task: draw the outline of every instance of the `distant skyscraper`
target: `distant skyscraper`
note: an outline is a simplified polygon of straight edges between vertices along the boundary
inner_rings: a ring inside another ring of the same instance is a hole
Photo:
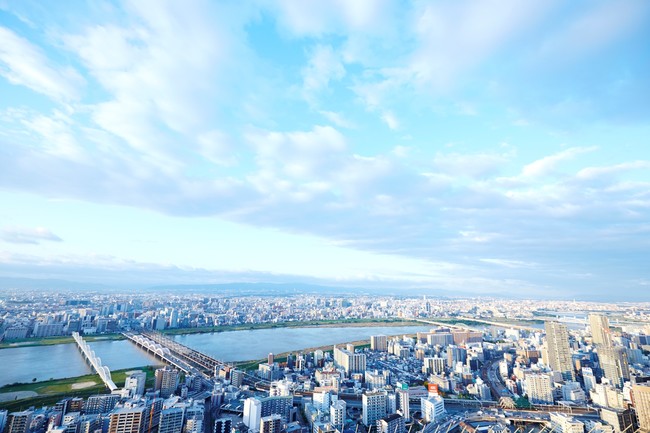
[[[163,409],[160,414],[160,419],[158,429],[158,433],[180,433],[182,432],[184,417],[184,409],[180,407],[172,407],[167,409]]]
[[[377,421],[377,433],[405,433],[405,422],[404,417],[398,414],[391,414]]]
[[[645,429],[646,431],[650,431],[650,385],[646,384],[634,384],[632,387],[632,397],[639,421],[639,427]]]
[[[84,412],[87,414],[100,414],[107,413],[113,410],[120,398],[118,395],[112,394],[106,394],[102,395],[89,396],[84,406]]]
[[[352,373],[363,373],[366,369],[366,355],[361,353],[355,353],[352,351],[345,349],[340,349],[335,346],[333,351],[334,353],[334,362],[337,367],[343,368],[348,375]]]
[[[277,415],[272,415],[261,418],[260,423],[260,433],[280,433],[282,428],[282,420],[281,416],[276,414]]]
[[[262,404],[260,399],[251,397],[252,398],[248,398],[244,401],[243,418],[243,422],[249,429],[249,431],[259,431],[261,416]]]
[[[163,398],[167,398],[173,394],[178,386],[179,382],[179,371],[173,368],[167,366],[163,368],[156,369],[155,374],[155,390],[160,391],[160,396]]]
[[[185,414],[185,420],[184,424],[183,433],[204,433],[203,423],[204,419],[204,408],[201,406],[191,406],[186,409]]]
[[[222,418],[215,420],[214,426],[213,433],[231,433],[232,429],[232,420],[229,418]]]
[[[526,374],[525,380],[526,388],[526,392],[528,395],[530,402],[534,404],[553,404],[554,401],[553,396],[553,389],[551,377],[547,374]]]
[[[408,389],[397,389],[396,393],[397,397],[398,410],[399,410],[404,418],[405,422],[410,422],[410,410],[409,393]]]
[[[571,351],[569,344],[569,334],[566,326],[556,322],[545,322],[548,355],[550,367],[554,371],[560,372],[565,380],[575,380]]]
[[[444,415],[445,411],[443,398],[440,396],[435,394],[429,393],[428,398],[422,397],[421,400],[421,406],[422,416],[425,422],[429,423],[434,422]]]
[[[383,335],[378,335],[376,336],[371,336],[370,343],[371,341],[371,350],[376,351],[383,351],[383,352],[387,351],[387,336]]]
[[[130,408],[122,408],[114,410],[109,416],[109,424],[108,433],[140,433],[144,423],[145,413],[145,407]]]
[[[384,391],[377,391],[375,392],[367,392],[362,395],[362,417],[363,423],[366,427],[370,427],[376,425],[376,421],[386,416],[386,405],[387,393]]]
[[[612,346],[612,341],[611,334],[607,317],[605,315],[592,313],[593,314],[589,314],[589,321],[591,329],[593,343],[597,345],[608,346],[606,347]]]
[[[330,409],[330,421],[333,426],[341,432],[343,432],[344,425],[346,417],[346,411],[347,405],[344,400],[337,400],[331,404]]]
[[[274,355],[273,353],[269,353],[267,359],[267,361],[269,365],[273,365],[274,363]]]
[[[629,365],[626,350],[621,347],[614,347],[602,346],[597,349],[600,365],[605,377],[615,386],[618,388],[622,388],[625,380],[629,380],[630,378]]]
[[[231,371],[231,385],[238,387],[242,386],[244,378],[244,373],[243,371],[235,369]]]

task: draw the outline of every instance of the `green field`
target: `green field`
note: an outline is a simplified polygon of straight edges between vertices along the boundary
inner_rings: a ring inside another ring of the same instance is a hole
[[[67,396],[84,397],[97,394],[107,393],[108,389],[104,385],[99,376],[94,374],[71,378],[67,378],[44,381],[40,382],[13,384],[7,385],[0,387],[0,394],[24,391],[31,391],[36,392],[38,396],[4,402],[0,402],[0,409],[6,409],[11,411],[20,410],[33,406],[39,406],[52,404]],[[113,380],[118,387],[123,387],[128,372],[135,370],[140,370],[146,372],[147,376],[147,387],[153,386],[154,372],[156,367],[147,366],[121,370],[117,370],[111,373]],[[94,381],[94,385],[78,389],[74,389],[72,385],[88,383]]]

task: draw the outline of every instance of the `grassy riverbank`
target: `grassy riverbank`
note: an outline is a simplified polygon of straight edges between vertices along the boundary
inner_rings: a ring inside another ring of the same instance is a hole
[[[10,411],[21,410],[30,406],[50,405],[67,396],[84,397],[109,392],[97,374],[91,374],[72,378],[54,379],[40,382],[11,384],[0,387],[0,397],[10,397],[14,393],[18,398],[0,402],[0,409],[6,409]],[[123,387],[127,376],[128,372],[136,370],[144,371],[147,375],[147,387],[153,386],[155,366],[146,366],[113,371],[112,376],[113,380],[118,387]],[[30,394],[33,395],[24,399],[19,396]]]
[[[30,338],[24,339],[3,341],[0,345],[0,349],[11,348],[40,346],[75,343],[71,336],[60,336],[58,337],[36,338]],[[83,338],[88,342],[107,340],[121,340],[125,338],[122,334],[102,334],[98,335],[84,335]]]
[[[278,322],[274,323],[270,322],[266,323],[229,325],[195,328],[181,328],[167,329],[161,332],[170,335],[181,335],[203,333],[216,333],[232,331],[280,328],[303,327],[370,327],[393,326],[422,326],[420,322],[398,319],[343,319],[339,320],[323,320],[301,321]]]

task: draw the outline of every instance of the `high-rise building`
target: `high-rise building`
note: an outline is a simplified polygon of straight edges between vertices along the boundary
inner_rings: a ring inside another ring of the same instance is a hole
[[[638,421],[639,428],[644,432],[650,432],[650,386],[638,384],[634,384],[632,387],[632,398]]]
[[[438,375],[439,374],[444,374],[445,370],[446,363],[444,358],[438,357],[425,357],[423,360],[422,372],[427,375],[434,374]]]
[[[178,386],[179,382],[179,372],[178,370],[168,366],[162,368],[156,369],[155,374],[155,390],[160,392],[160,396],[163,398],[167,398],[173,394],[176,390]]]
[[[183,426],[184,422],[184,409],[181,407],[170,407],[172,408],[163,409],[160,414],[160,418],[158,426],[158,433],[182,433]]]
[[[589,393],[595,386],[597,382],[596,378],[591,367],[583,367],[581,370],[583,377],[584,385],[586,393]]]
[[[440,395],[429,393],[428,397],[421,397],[421,406],[422,416],[425,422],[429,423],[437,421],[441,417],[445,415],[444,400]]]
[[[377,421],[376,425],[377,427],[377,433],[406,433],[405,422],[404,417],[399,414],[391,414]]]
[[[549,364],[553,371],[560,372],[565,380],[575,380],[571,350],[569,344],[569,334],[566,326],[556,322],[545,322],[545,326]]]
[[[80,417],[78,421],[78,425],[75,433],[94,433],[98,430],[101,430],[102,425],[101,418],[97,415],[85,415]]]
[[[405,422],[410,422],[410,406],[408,386],[406,389],[402,388],[396,390],[397,402],[398,409],[404,418]]]
[[[346,415],[347,403],[343,400],[336,400],[331,404],[330,409],[330,422],[335,428],[341,432],[343,432]]]
[[[128,408],[123,408],[115,409],[109,416],[109,422],[108,433],[141,433],[144,424],[145,412],[145,407]]]
[[[244,401],[243,422],[249,429],[249,431],[259,431],[261,416],[262,405],[261,400],[257,398],[252,397],[248,398]]]
[[[378,420],[386,416],[386,403],[387,395],[386,391],[376,391],[372,392],[367,392],[362,395],[362,418],[363,424],[367,427],[374,426]]]
[[[240,370],[234,369],[233,369],[230,374],[231,374],[231,385],[238,387],[241,387],[243,383],[244,377],[244,372]]]
[[[376,351],[383,351],[383,352],[387,351],[388,346],[387,343],[387,336],[383,335],[378,335],[376,336],[371,336],[370,340],[371,346],[371,350]]]
[[[146,382],[146,373],[141,371],[137,371],[132,373],[126,378],[125,382],[124,389],[129,390],[131,396],[140,396],[144,395]]]
[[[600,417],[603,421],[612,426],[615,433],[620,433],[630,431],[634,431],[635,415],[631,409],[625,409],[602,408],[600,412]]]
[[[625,380],[629,380],[630,378],[629,363],[628,362],[627,353],[623,347],[602,346],[598,348],[598,354],[600,365],[605,377],[615,386],[618,388],[622,388]]]
[[[352,351],[345,349],[340,349],[335,346],[334,349],[334,364],[338,367],[343,368],[346,374],[357,373],[363,373],[366,369],[366,355],[361,353],[355,353]]]
[[[231,433],[232,429],[232,420],[229,418],[220,418],[216,420],[215,419],[213,433]]]
[[[96,395],[88,397],[84,406],[84,412],[87,414],[100,414],[107,413],[114,409],[119,400],[119,395],[113,394],[105,394],[101,395]]]
[[[203,433],[204,431],[203,425],[204,419],[204,407],[202,406],[197,405],[186,408],[185,413],[185,418],[183,430],[183,433]]]
[[[610,329],[608,320],[606,316],[601,314],[591,313],[593,314],[589,314],[589,323],[591,328],[592,338],[593,343],[598,346],[612,346],[612,341]]]
[[[280,415],[275,414],[267,416],[261,418],[260,423],[260,433],[280,433],[282,428],[282,419]]]
[[[534,404],[553,404],[554,401],[553,396],[553,386],[551,377],[547,374],[526,374],[525,381],[526,389],[530,402]]]
[[[8,415],[5,428],[4,433],[27,433],[29,430],[33,415],[33,411],[27,410],[26,411],[16,412],[11,413]]]

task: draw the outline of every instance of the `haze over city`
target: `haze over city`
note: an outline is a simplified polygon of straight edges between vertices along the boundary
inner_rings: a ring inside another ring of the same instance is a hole
[[[648,299],[650,243],[650,102],[650,2],[562,1],[405,2],[374,1],[130,2],[64,2],[0,1],[0,277],[63,280],[123,287],[241,282],[302,283],[364,288],[419,289],[443,293],[590,299]]]

